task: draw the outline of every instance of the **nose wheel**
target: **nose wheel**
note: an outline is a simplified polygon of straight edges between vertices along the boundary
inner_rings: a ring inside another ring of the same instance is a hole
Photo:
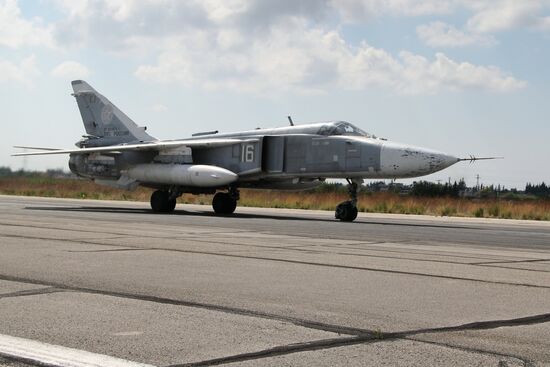
[[[215,213],[225,215],[231,214],[235,211],[239,197],[239,191],[235,188],[230,188],[229,192],[219,192],[214,195],[212,203],[212,206]]]
[[[357,217],[358,213],[357,204],[357,194],[359,185],[361,181],[347,179],[348,185],[348,192],[350,196],[350,200],[342,202],[336,207],[335,214],[335,218],[345,222],[350,222],[354,221]]]
[[[340,203],[336,208],[335,214],[335,218],[345,222],[351,222],[355,220],[358,214],[358,210],[356,206],[351,202],[353,201],[347,201]]]

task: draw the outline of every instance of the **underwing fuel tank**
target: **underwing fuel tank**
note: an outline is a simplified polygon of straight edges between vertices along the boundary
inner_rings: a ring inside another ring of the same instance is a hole
[[[154,183],[187,186],[210,187],[223,187],[236,181],[238,177],[235,173],[220,167],[209,165],[193,165],[171,164],[140,164],[128,169],[125,173],[128,177],[144,183]]]

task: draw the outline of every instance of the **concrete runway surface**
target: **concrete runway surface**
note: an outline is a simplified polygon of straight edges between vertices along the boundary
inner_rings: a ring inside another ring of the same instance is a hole
[[[360,214],[355,223],[336,222],[332,212],[246,208],[239,207],[233,217],[216,217],[209,206],[179,205],[174,214],[152,214],[147,203],[116,202],[0,196],[0,356],[0,366],[26,366],[28,362],[1,349],[3,340],[9,350],[11,337],[97,354],[158,366],[215,365],[232,363],[241,366],[394,366],[460,365],[501,366],[550,366],[550,224],[507,220],[459,219],[389,215]]]

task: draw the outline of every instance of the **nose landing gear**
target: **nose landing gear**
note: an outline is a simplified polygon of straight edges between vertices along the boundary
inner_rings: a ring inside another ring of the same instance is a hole
[[[342,202],[336,207],[335,214],[335,218],[345,222],[351,222],[355,220],[357,216],[358,212],[357,205],[357,197],[358,187],[362,182],[362,180],[351,179],[347,179],[348,185],[348,192],[350,196],[350,200]]]

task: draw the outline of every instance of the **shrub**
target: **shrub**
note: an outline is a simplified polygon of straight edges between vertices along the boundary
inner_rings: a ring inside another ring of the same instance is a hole
[[[476,211],[475,209],[474,216],[479,218],[481,217],[484,217],[484,209],[483,207],[479,207]]]
[[[457,212],[456,208],[447,206],[446,206],[442,208],[440,212],[441,216],[452,216],[452,215],[457,213]]]
[[[500,207],[498,204],[494,204],[496,205],[493,205],[488,208],[488,212],[490,216],[495,217],[499,217],[500,211]]]

